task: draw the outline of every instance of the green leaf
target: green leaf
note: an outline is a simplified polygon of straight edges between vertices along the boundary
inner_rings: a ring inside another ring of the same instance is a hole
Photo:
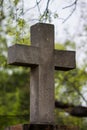
[[[18,4],[20,0],[15,0],[13,1],[16,7],[17,3]]]

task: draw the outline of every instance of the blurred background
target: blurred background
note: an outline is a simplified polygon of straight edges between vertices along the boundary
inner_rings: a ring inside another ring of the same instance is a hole
[[[6,127],[12,125],[23,123],[29,123],[29,101],[30,103],[29,97],[30,89],[29,85],[30,69],[28,68],[11,66],[7,64],[7,55],[8,47],[14,44],[21,44],[30,45],[30,27],[37,22],[54,24],[55,28],[55,48],[61,50],[72,50],[76,51],[76,69],[68,72],[63,72],[61,71],[55,72],[55,100],[58,101],[55,111],[55,120],[57,124],[64,125],[78,126],[82,130],[86,130],[87,126],[87,69],[87,43],[86,45],[87,37],[87,1],[79,0],[44,0],[31,0],[33,1],[27,0],[1,0],[0,3],[0,127],[2,130]]]

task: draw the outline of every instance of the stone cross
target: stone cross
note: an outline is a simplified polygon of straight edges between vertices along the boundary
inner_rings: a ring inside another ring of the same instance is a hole
[[[54,69],[57,70],[64,70],[62,71],[70,70],[75,68],[75,52],[73,51],[67,51],[55,50],[54,47],[54,26],[50,24],[37,23],[31,27],[31,46],[23,45],[19,45],[17,44],[10,47],[8,53],[8,63],[13,65],[30,67],[31,68],[30,81],[30,123],[33,124],[54,124],[54,106],[55,102],[54,97]]]

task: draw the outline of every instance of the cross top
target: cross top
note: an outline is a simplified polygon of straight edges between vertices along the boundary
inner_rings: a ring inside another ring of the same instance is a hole
[[[10,47],[8,53],[8,63],[14,65],[31,67],[30,82],[30,123],[41,124],[53,124],[54,122],[54,80],[54,69],[57,70],[64,70],[62,71],[70,70],[75,68],[75,52],[73,51],[63,51],[55,50],[54,47],[54,26],[50,24],[37,23],[31,27],[31,46],[21,45],[16,44]]]

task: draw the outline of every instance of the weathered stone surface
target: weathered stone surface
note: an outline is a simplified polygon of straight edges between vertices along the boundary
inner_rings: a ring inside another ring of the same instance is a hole
[[[54,27],[53,25],[43,24],[37,24],[31,27],[31,42],[33,46],[38,47],[39,47],[40,51],[40,63],[38,67],[36,68],[31,68],[30,89],[31,87],[30,96],[30,119],[31,123],[53,123],[54,121],[54,69],[53,56],[54,38]]]
[[[34,65],[34,66],[38,65],[40,61],[39,54],[39,48],[25,45],[16,44],[14,45],[10,47],[9,46],[8,53],[8,63],[13,65],[31,67]]]
[[[73,69],[76,67],[75,56],[75,52],[73,51],[65,51],[55,50],[54,53],[54,62],[55,70],[65,70],[65,71]]]
[[[75,68],[75,53],[71,51],[72,52],[66,51],[60,51],[54,50],[54,26],[50,24],[43,24],[39,23],[31,27],[31,43],[32,43],[30,47],[22,45],[15,45],[9,48],[8,57],[8,63],[14,65],[18,65],[31,67],[30,82],[30,123],[33,124],[54,124],[54,82],[54,66],[56,70],[69,70]]]
[[[9,46],[8,55],[8,63],[13,65],[22,66],[30,67],[38,65],[42,63],[40,53],[40,48],[38,47],[24,45],[16,44],[14,45],[10,47]],[[53,56],[54,61],[53,59],[55,70],[66,70],[64,71],[74,69],[76,67],[75,58],[75,52],[73,51],[66,51],[58,50],[54,50],[53,52],[54,58]]]

